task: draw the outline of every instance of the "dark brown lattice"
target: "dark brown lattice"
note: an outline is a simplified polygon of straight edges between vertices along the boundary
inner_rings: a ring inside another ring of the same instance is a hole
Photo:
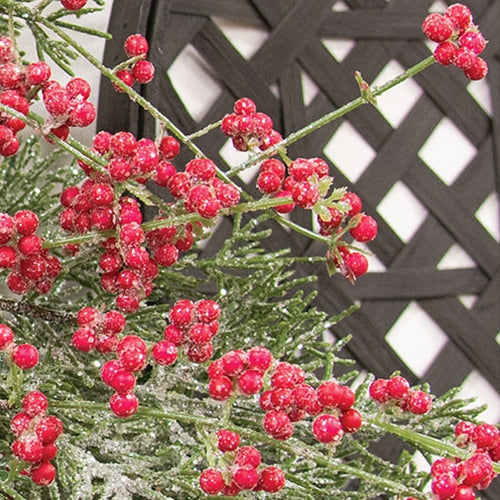
[[[362,368],[384,377],[398,369],[415,383],[420,381],[390,346],[385,336],[411,302],[418,305],[448,337],[444,346],[422,376],[438,394],[462,382],[475,369],[500,393],[500,346],[495,339],[500,329],[500,245],[474,215],[486,198],[500,191],[500,20],[500,2],[493,0],[468,0],[467,4],[489,42],[484,55],[490,66],[488,79],[492,113],[486,113],[467,89],[469,82],[458,70],[434,65],[415,78],[423,92],[396,129],[374,107],[364,106],[345,118],[377,154],[353,184],[335,163],[331,168],[337,185],[347,185],[363,198],[365,211],[375,215],[380,203],[395,184],[401,182],[427,211],[425,218],[409,241],[405,241],[379,216],[380,235],[370,248],[387,270],[369,273],[352,286],[339,276],[329,277],[321,265],[313,270],[318,276],[318,306],[334,313],[360,300],[362,308],[335,328],[335,336],[354,335],[348,350]],[[430,55],[419,28],[432,2],[428,0],[345,0],[346,11],[333,10],[337,0],[119,0],[113,9],[110,28],[115,37],[106,50],[106,65],[111,66],[122,60],[122,40],[135,31],[146,33],[151,44],[150,57],[159,71],[158,77],[141,91],[185,132],[194,131],[230,112],[235,99],[244,95],[253,98],[259,108],[272,116],[276,128],[286,135],[358,95],[352,73],[360,69],[366,81],[373,81],[390,60],[405,68]],[[222,90],[201,120],[192,119],[188,106],[179,97],[170,78],[165,73],[189,44]],[[418,152],[445,116],[477,151],[453,182],[445,183],[424,162]],[[127,128],[140,136],[153,137],[155,124],[124,97],[120,102],[107,81],[101,87],[99,128],[114,131]],[[250,58],[244,59],[215,21],[220,18],[266,30],[268,38]],[[290,156],[319,157],[343,121],[338,121],[321,129],[289,149]],[[321,255],[326,250],[318,244],[275,227],[275,241],[287,241],[294,254]],[[474,262],[474,266],[452,269],[437,269],[438,264],[453,244],[461,247]],[[220,152],[227,138],[213,134],[199,141],[199,146],[225,169],[225,162]],[[325,39],[351,39],[355,43],[346,57],[338,62],[321,42]],[[304,103],[302,74],[306,73],[319,91],[309,103]],[[211,253],[227,229],[223,223],[204,250]],[[477,297],[471,307],[466,307],[460,297],[468,294]],[[297,213],[295,221],[311,226],[310,216]],[[487,498],[498,498],[500,490],[491,488]]]

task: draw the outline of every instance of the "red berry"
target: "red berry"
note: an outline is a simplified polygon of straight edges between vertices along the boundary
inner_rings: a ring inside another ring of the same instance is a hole
[[[277,192],[281,189],[282,179],[272,171],[262,171],[259,175],[257,179],[257,186],[259,190],[263,193],[268,194],[272,194]]]
[[[261,455],[259,451],[255,447],[251,446],[243,446],[238,449],[236,455],[235,460],[235,464],[242,466],[245,465],[249,465],[256,469],[260,465],[261,461]]]
[[[100,374],[103,381],[106,385],[110,385],[111,381],[114,376],[122,367],[121,363],[115,359],[114,360],[110,360],[104,363],[101,368]]]
[[[239,99],[234,103],[233,110],[237,115],[250,115],[256,113],[256,106],[253,100],[247,97],[244,97]]]
[[[56,476],[56,468],[48,461],[44,461],[39,464],[31,468],[29,472],[30,477],[34,483],[40,486],[46,486],[52,483]]]
[[[163,159],[168,160],[175,158],[178,154],[180,150],[180,144],[178,140],[174,137],[170,135],[167,135],[162,138],[159,145],[159,151]]]
[[[71,10],[78,10],[82,8],[86,5],[87,1],[88,0],[61,0],[61,3],[66,9]]]
[[[133,393],[121,394],[116,393],[111,396],[109,404],[111,410],[116,416],[121,417],[128,417],[132,415],[136,412],[139,403],[137,398]]]
[[[210,396],[217,401],[221,401],[229,399],[233,392],[233,385],[231,379],[226,376],[218,376],[211,379],[209,383],[208,389]]]
[[[459,30],[460,33],[464,31],[471,26],[473,19],[471,11],[464,4],[456,3],[451,5],[447,8],[445,12],[445,16],[452,22],[453,26]]]
[[[431,468],[431,476],[437,476],[443,474],[450,474],[456,476],[457,471],[457,467],[455,461],[447,458],[439,458],[432,463]]]
[[[226,429],[222,429],[217,432],[217,437],[218,441],[217,446],[220,451],[224,452],[228,452],[235,451],[239,447],[240,443],[240,435],[237,433]]]
[[[443,42],[449,40],[453,34],[453,22],[447,17],[437,13],[432,13],[425,18],[422,25],[422,30],[426,37],[435,42]]]
[[[455,51],[454,57],[452,63],[457,67],[462,70],[466,71],[471,69],[475,63],[477,56],[473,52],[468,49],[464,47],[465,48],[460,48]]]
[[[136,379],[133,373],[125,369],[119,369],[114,374],[111,379],[108,385],[114,389],[117,393],[121,394],[125,394],[130,392],[135,388]]]
[[[124,43],[124,49],[128,57],[132,57],[145,55],[148,51],[149,47],[147,39],[143,35],[139,34],[133,34],[126,39]]]
[[[14,44],[12,40],[9,36],[0,36],[0,63],[4,63],[12,61],[14,57]]]
[[[314,436],[319,442],[326,443],[338,443],[341,439],[343,435],[343,429],[340,420],[336,416],[329,414],[324,414],[319,416],[313,421],[312,430]]]
[[[362,417],[359,411],[353,408],[350,408],[342,413],[340,417],[340,421],[344,432],[351,433],[357,432],[360,428],[362,424]]]
[[[155,67],[151,62],[144,60],[140,60],[135,63],[132,68],[132,76],[138,83],[142,84],[146,84],[152,81],[154,77],[155,71]]]
[[[342,386],[336,382],[332,381],[327,381],[321,383],[318,387],[316,392],[319,401],[324,407],[331,408],[337,408],[343,396]]]
[[[199,480],[200,488],[207,494],[212,495],[216,495],[221,492],[225,488],[225,484],[223,476],[221,472],[215,469],[210,468],[203,471],[200,476]]]
[[[10,428],[13,434],[17,437],[19,437],[25,432],[29,429],[32,419],[28,414],[24,412],[20,412],[15,415],[11,420]]]
[[[279,467],[270,466],[263,469],[260,473],[259,485],[262,490],[267,492],[272,493],[279,491],[284,487],[285,483],[285,474]]]
[[[422,391],[418,390],[419,391],[410,392],[408,396],[405,400],[405,404],[410,412],[414,413],[419,415],[424,414],[430,411],[432,407],[432,400],[430,395]]]
[[[259,475],[255,468],[250,465],[244,465],[237,468],[232,477],[234,482],[242,489],[248,490],[252,490],[257,484],[259,480]]]
[[[485,60],[480,57],[476,57],[473,62],[472,66],[466,70],[464,70],[464,73],[467,78],[474,81],[479,80],[487,76],[488,70],[488,65]]]
[[[20,344],[15,346],[11,353],[12,359],[13,361],[19,368],[27,370],[33,368],[38,364],[39,358],[38,350],[33,345],[29,344]]]
[[[97,339],[95,334],[93,330],[87,327],[83,327],[74,332],[72,339],[72,345],[78,350],[82,352],[89,352],[95,347]]]
[[[32,463],[32,464],[40,462],[43,456],[43,445],[41,441],[35,436],[31,434],[25,434],[27,435],[22,435],[19,439],[15,440],[12,445],[12,450],[14,454],[20,459],[26,462]]]
[[[464,485],[458,485],[457,489],[453,498],[453,500],[476,500],[476,496],[474,491],[470,486]]]
[[[14,340],[14,334],[11,328],[8,326],[4,324],[0,324],[0,350],[5,350],[7,347],[11,345]]]
[[[53,415],[49,415],[42,418],[37,424],[35,428],[36,434],[41,441],[44,446],[53,443],[63,432],[63,425],[60,419]]]
[[[483,35],[478,31],[470,30],[461,35],[458,40],[459,45],[477,55],[478,55],[484,50],[486,45],[486,41]]]
[[[306,209],[309,209],[313,207],[319,199],[320,195],[319,191],[316,185],[308,181],[301,181],[294,184],[291,190],[291,194],[294,202],[299,206]]]
[[[238,375],[242,373],[245,368],[246,364],[246,355],[241,351],[237,350],[233,350],[223,355],[222,360],[222,364],[224,371],[225,375],[230,377]]]
[[[169,319],[171,323],[180,328],[188,325],[193,321],[194,309],[194,305],[192,301],[185,299],[183,299],[176,302],[169,312]]]
[[[257,346],[250,349],[247,353],[247,360],[249,368],[261,372],[267,371],[270,367],[273,360],[272,354],[266,347]]]
[[[48,402],[46,396],[42,392],[38,391],[33,391],[26,394],[23,399],[22,404],[24,413],[32,418],[38,415],[44,415],[48,408]]]
[[[259,393],[262,389],[263,385],[263,378],[262,373],[254,370],[245,370],[239,375],[238,380],[238,387],[241,393],[247,395],[251,395]]]
[[[29,64],[26,68],[25,73],[25,81],[28,86],[41,85],[50,79],[51,74],[51,70],[49,65],[46,62],[40,61]]]
[[[472,433],[471,438],[478,448],[488,450],[495,447],[500,441],[500,433],[499,429],[495,426],[491,424],[484,423],[476,426]]]
[[[263,419],[262,425],[266,433],[277,439],[281,440],[285,440],[292,436],[294,430],[289,417],[284,412],[276,410],[272,410],[267,412]]]
[[[16,212],[13,219],[15,228],[19,234],[24,235],[29,235],[35,232],[38,226],[39,220],[36,214],[29,210],[21,210]]]
[[[396,399],[400,399],[404,397],[408,393],[410,386],[408,380],[401,376],[393,376],[388,380],[387,385],[387,392],[390,397]]]
[[[208,342],[203,344],[193,344],[188,347],[186,354],[189,360],[195,363],[203,363],[208,360],[212,358],[213,352],[213,348],[212,343]]]
[[[434,57],[437,63],[446,66],[451,65],[454,59],[457,49],[456,45],[450,41],[446,41],[437,45],[434,51]]]
[[[177,360],[178,352],[177,348],[175,344],[167,340],[163,340],[158,342],[153,346],[152,353],[154,359],[159,365],[164,366],[168,366],[173,364]]]
[[[451,475],[445,474],[441,474],[441,475],[433,477],[431,484],[431,488],[433,493],[437,496],[439,500],[447,500],[452,498],[456,492],[457,488],[457,481],[455,477]]]
[[[121,69],[116,72],[115,75],[122,82],[126,85],[130,87],[134,84],[135,80],[134,77],[130,71],[126,69]],[[118,85],[113,83],[113,88],[118,92],[125,92]]]
[[[363,275],[367,272],[369,265],[368,260],[365,255],[359,252],[350,252],[343,256],[344,263],[347,267],[350,273],[355,277],[359,277]]]
[[[378,230],[378,226],[376,220],[372,217],[368,215],[362,215],[357,225],[350,230],[351,236],[356,240],[360,242],[367,242],[372,241],[376,237]]]

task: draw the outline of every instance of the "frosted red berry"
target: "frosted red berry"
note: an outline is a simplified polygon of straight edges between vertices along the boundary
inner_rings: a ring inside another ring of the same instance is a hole
[[[368,242],[372,241],[376,237],[378,230],[378,225],[375,219],[371,216],[364,214],[360,219],[357,225],[350,230],[350,234],[356,241],[363,242]]]
[[[233,391],[233,386],[232,382],[230,378],[226,376],[218,376],[211,379],[209,383],[208,389],[210,396],[214,399],[218,401],[222,401],[228,399],[232,395]]]
[[[33,391],[26,394],[23,399],[22,404],[23,410],[25,414],[32,418],[38,415],[44,415],[48,408],[48,401],[45,395],[40,391]]]
[[[142,56],[147,54],[149,47],[148,41],[143,35],[139,34],[133,34],[126,39],[124,43],[124,50],[128,57]]]
[[[53,464],[48,461],[43,461],[39,464],[38,464],[30,469],[29,474],[32,481],[39,486],[47,486],[53,482],[56,476],[56,469]]]
[[[258,473],[255,468],[250,465],[244,465],[237,468],[233,474],[232,478],[235,483],[242,489],[247,490],[251,490],[256,487],[259,480]]]
[[[136,412],[139,405],[138,399],[134,394],[130,393],[124,394],[115,393],[110,399],[109,403],[111,411],[118,417],[128,417],[132,415]]]
[[[422,25],[422,30],[426,37],[435,42],[443,42],[450,39],[453,34],[453,23],[449,18],[441,14],[436,13],[432,13],[425,18]]]
[[[11,328],[8,326],[4,324],[0,324],[0,350],[4,350],[12,344],[14,340],[14,334]]]
[[[20,368],[26,370],[34,368],[38,364],[39,358],[38,350],[33,345],[29,344],[20,344],[15,346],[11,353],[12,361]]]
[[[315,418],[312,425],[312,431],[315,438],[322,443],[338,443],[341,439],[344,432],[339,418],[330,414],[322,414]]]
[[[285,480],[286,480],[284,472],[280,468],[272,466],[261,469],[259,483],[259,488],[266,492],[270,493],[274,493],[280,491],[285,485]]]
[[[235,451],[239,447],[241,439],[239,434],[233,431],[225,429],[222,429],[217,432],[217,446],[220,451],[224,452],[228,452]]]
[[[212,468],[206,469],[201,473],[199,480],[200,487],[204,493],[211,495],[216,495],[220,493],[224,489],[225,485],[224,479],[222,473],[218,470]]]
[[[87,1],[88,0],[61,0],[61,2],[62,6],[69,10],[78,10],[82,8],[86,5]]]
[[[176,345],[172,342],[167,340],[163,340],[158,342],[153,346],[152,353],[154,359],[159,365],[164,366],[168,366],[173,364],[177,360],[178,354],[178,350]]]

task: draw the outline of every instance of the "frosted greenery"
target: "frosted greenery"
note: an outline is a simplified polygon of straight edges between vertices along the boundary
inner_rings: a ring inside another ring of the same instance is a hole
[[[299,227],[272,211],[269,200],[256,200],[245,194],[242,206],[224,214],[233,231],[212,256],[206,257],[197,245],[170,267],[160,269],[153,292],[136,312],[128,314],[125,334],[139,335],[150,345],[161,340],[169,309],[176,300],[210,298],[221,304],[220,328],[214,340],[214,360],[230,350],[266,346],[278,360],[297,364],[306,371],[306,381],[314,387],[331,378],[352,387],[356,394],[355,406],[363,415],[363,426],[354,434],[345,434],[337,447],[318,443],[311,433],[311,417],[295,424],[294,437],[282,442],[264,433],[258,397],[237,396],[222,404],[208,397],[207,362],[198,366],[182,355],[173,366],[163,367],[151,362],[138,375],[135,392],[141,403],[135,415],[119,419],[109,411],[110,388],[101,381],[100,369],[108,355],[76,352],[70,341],[77,326],[76,313],[88,304],[105,311],[113,307],[114,297],[99,286],[97,242],[104,236],[97,232],[69,239],[57,225],[62,187],[79,184],[85,177],[76,160],[87,160],[97,170],[102,167],[89,146],[70,138],[66,142],[52,137],[53,147],[36,136],[25,137],[18,153],[0,163],[0,212],[12,214],[21,209],[33,210],[40,218],[40,235],[46,239],[45,245],[61,259],[62,270],[48,294],[31,293],[23,296],[10,294],[1,280],[0,321],[12,327],[18,340],[38,347],[41,361],[36,368],[22,373],[4,352],[0,352],[0,497],[18,500],[59,499],[176,500],[206,497],[199,488],[199,473],[218,464],[215,432],[223,427],[240,433],[243,445],[257,446],[264,464],[281,466],[286,475],[286,485],[279,493],[248,492],[234,498],[318,499],[363,500],[379,498],[428,500],[429,475],[413,461],[416,449],[430,465],[437,456],[466,457],[469,451],[455,446],[453,427],[461,420],[478,421],[482,409],[457,397],[458,389],[434,398],[432,411],[422,416],[412,415],[393,405],[383,410],[367,394],[374,375],[359,372],[343,350],[350,337],[333,344],[324,340],[325,331],[335,333],[335,325],[347,315],[356,313],[357,305],[330,317],[315,306],[313,263],[327,265],[326,258],[294,258],[286,248],[271,252],[262,243],[273,236],[266,224],[271,218],[325,244],[325,255],[336,243]],[[49,11],[59,2],[0,0],[0,34],[15,35],[24,24],[34,33],[39,59],[51,59],[71,75],[74,58],[83,57],[119,86],[117,78],[70,36],[75,31],[106,37],[85,26],[81,17],[105,4],[101,0],[75,14],[62,8]],[[49,398],[49,411],[63,421],[64,433],[58,441],[57,478],[49,487],[40,488],[20,472],[27,466],[15,459],[10,448],[14,439],[10,426],[11,418],[20,411],[23,396],[30,390],[42,390]],[[287,138],[273,151],[259,154],[232,169],[232,175],[278,151],[284,159],[286,146],[363,104],[372,103],[375,97],[434,63],[430,57],[372,93],[358,74],[362,96]],[[122,89],[196,155],[203,156],[195,144],[130,87]],[[377,443],[390,437],[406,444],[396,464],[379,455]],[[162,206],[163,202],[144,187],[125,183],[122,192],[136,196],[141,201]],[[200,220],[190,214],[175,212],[168,224]],[[32,112],[22,120],[36,130],[44,119]],[[64,250],[65,243],[81,243],[81,250],[73,256]],[[298,263],[312,274],[305,277],[296,273]],[[210,223],[206,222],[205,235],[210,236]],[[20,117],[3,106],[1,111]]]

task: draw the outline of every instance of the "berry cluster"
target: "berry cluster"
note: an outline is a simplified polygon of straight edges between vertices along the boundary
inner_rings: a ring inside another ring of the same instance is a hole
[[[275,439],[285,440],[291,437],[294,431],[293,423],[300,421],[309,416],[315,416],[312,426],[313,436],[322,443],[338,443],[345,432],[350,433],[356,432],[362,425],[362,416],[354,407],[355,395],[351,388],[332,381],[323,382],[315,389],[305,382],[305,373],[299,366],[286,362],[275,363],[271,352],[264,347],[254,347],[247,351],[237,350],[230,351],[211,363],[208,369],[209,383],[208,389],[211,397],[219,401],[226,401],[236,392],[246,396],[260,394],[260,408],[266,412],[262,422],[264,431]],[[264,377],[269,378],[269,387],[261,393],[264,387]]]
[[[281,134],[273,129],[273,120],[266,114],[258,111],[255,104],[250,98],[244,97],[237,100],[233,107],[233,112],[224,116],[221,125],[221,129],[224,134],[232,139],[233,147],[239,151],[246,151],[253,148],[257,148],[265,150],[282,140]]]
[[[211,340],[217,334],[219,327],[220,306],[215,301],[208,299],[202,299],[194,303],[186,298],[177,301],[168,312],[169,323],[164,330],[164,341],[157,344],[153,350],[153,355],[159,364],[172,364],[177,359],[177,348],[182,347],[190,361],[197,363],[202,363],[212,358],[213,350]],[[165,353],[172,353],[170,357],[165,358]],[[175,351],[175,357],[172,356]]]
[[[89,125],[95,120],[96,112],[94,105],[88,101],[91,91],[90,85],[85,79],[78,77],[73,78],[64,86],[51,79],[51,68],[47,63],[40,61],[23,66],[15,62],[15,54],[14,43],[10,37],[2,36],[0,40],[0,103],[26,116],[32,103],[41,89],[43,102],[50,117],[41,128],[45,134],[52,133],[64,140],[69,136],[69,127],[84,127]],[[15,134],[25,127],[24,121],[7,113],[0,113],[0,154],[4,156],[14,155],[19,150],[19,142]]]
[[[497,461],[500,457],[500,432],[497,427],[490,424],[475,424],[471,422],[461,421],[455,427],[455,433],[457,446],[471,448],[472,454],[468,459],[452,458],[439,458],[432,463],[431,470],[431,488],[438,500],[476,500],[474,489],[486,489],[496,476],[493,467],[493,461]]]
[[[264,376],[271,366],[273,362],[273,357],[270,351],[264,347],[259,346],[251,348],[248,352],[241,350],[235,350],[227,352],[220,358],[212,362],[208,368],[209,385],[208,390],[211,397],[218,401],[224,401],[230,398],[237,389],[242,395],[252,395],[257,394],[262,390],[264,382]]]
[[[27,370],[33,368],[38,364],[39,358],[39,354],[37,348],[31,344],[26,343],[18,344],[14,343],[14,334],[12,329],[8,326],[4,324],[0,324],[0,351],[5,351],[9,353],[13,363],[23,370]]]
[[[328,176],[329,170],[328,164],[322,158],[298,158],[291,162],[287,169],[280,160],[272,158],[266,160],[261,163],[257,180],[257,187],[263,194],[279,198],[283,197],[292,198],[292,202],[276,206],[275,210],[281,214],[289,213],[297,206],[307,209],[313,209],[318,213],[317,218],[320,234],[324,236],[336,235],[338,240],[337,251],[331,260],[335,267],[340,270],[346,278],[352,281],[367,272],[369,262],[363,253],[351,250],[347,245],[340,244],[340,236],[348,230],[351,236],[355,241],[364,243],[372,241],[377,236],[378,226],[374,218],[361,212],[362,208],[362,202],[358,195],[348,191],[335,201],[324,199],[332,182],[332,178]]]
[[[486,40],[477,27],[473,22],[473,17],[470,11],[465,5],[457,3],[449,6],[444,14],[434,13],[428,15],[423,22],[422,29],[426,37],[438,44],[434,51],[434,58],[440,65],[454,65],[463,71],[466,77],[472,80],[479,80],[487,76],[488,68],[486,61],[479,56],[483,51],[486,45]]]
[[[48,403],[46,396],[41,391],[33,391],[26,394],[22,402],[23,411],[13,416],[11,423],[11,429],[16,438],[12,445],[12,452],[18,459],[26,463],[28,467],[23,473],[28,475],[36,485],[45,486],[53,482],[56,475],[56,469],[51,462],[56,456],[58,449],[56,441],[63,432],[63,425],[60,419],[52,415],[47,415]]]
[[[224,455],[220,461],[223,465],[224,469],[209,468],[204,470],[200,475],[199,482],[202,491],[210,495],[216,495],[220,493],[227,496],[236,496],[243,490],[262,491],[269,493],[280,491],[285,486],[285,475],[279,467],[271,466],[261,467],[261,455],[257,448],[250,446],[240,446],[240,437],[238,433],[225,429],[217,431],[217,448]]]
[[[140,84],[147,84],[153,80],[155,72],[155,68],[153,64],[145,59],[149,48],[149,44],[144,36],[140,34],[132,34],[124,41],[124,50],[127,56],[132,59],[126,66],[120,65],[120,69],[116,71],[115,76],[128,86],[132,86],[136,81]],[[120,87],[114,85],[115,90],[119,92],[123,91]]]
[[[124,330],[126,323],[124,315],[118,311],[113,310],[103,313],[92,307],[84,307],[77,313],[77,322],[79,327],[74,333],[72,339],[72,343],[75,348],[82,352],[89,352],[95,349],[101,353],[105,353],[114,352],[119,341],[118,335]]]
[[[370,385],[369,390],[369,394],[372,399],[377,402],[389,406],[396,406],[400,408],[404,411],[419,415],[427,413],[432,409],[432,399],[430,395],[424,391],[411,388],[407,379],[399,375],[395,375],[388,379],[379,378],[373,381]]]
[[[195,158],[186,164],[184,172],[176,172],[167,181],[167,188],[174,198],[183,201],[185,210],[189,212],[195,212],[204,218],[210,219],[217,216],[221,208],[229,208],[237,204],[240,199],[240,192],[235,186],[225,183],[216,177],[216,165],[210,159],[204,158]]]
[[[39,223],[38,215],[29,210],[20,210],[12,216],[5,213],[0,213],[0,268],[9,270],[6,283],[11,291],[18,294],[24,294],[33,290],[39,293],[47,293],[52,286],[54,280],[58,275],[61,269],[60,261],[56,256],[49,254],[47,250],[43,248],[43,238],[35,234]]]

